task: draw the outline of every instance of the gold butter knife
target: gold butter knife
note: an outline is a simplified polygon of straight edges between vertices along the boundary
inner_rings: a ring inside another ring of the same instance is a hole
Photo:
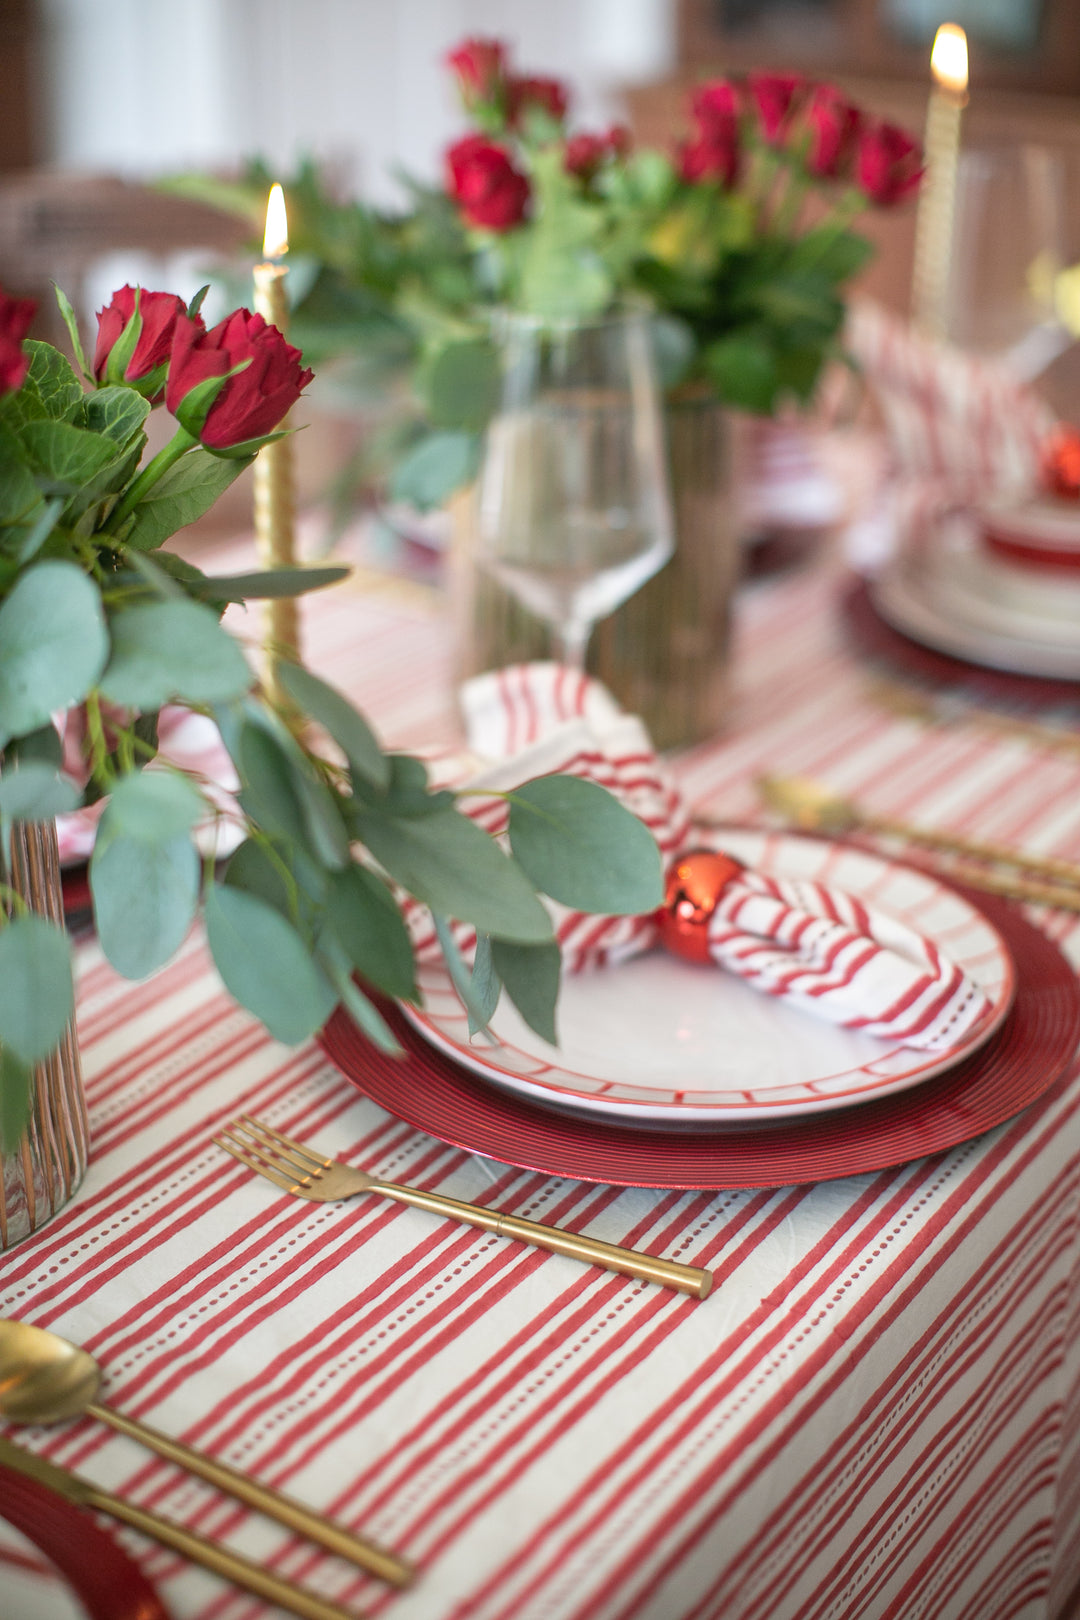
[[[225,1579],[304,1620],[364,1620],[356,1611],[349,1611],[274,1574],[239,1555],[161,1517],[102,1490],[85,1479],[0,1437],[0,1464],[36,1481],[74,1504],[108,1514]]]

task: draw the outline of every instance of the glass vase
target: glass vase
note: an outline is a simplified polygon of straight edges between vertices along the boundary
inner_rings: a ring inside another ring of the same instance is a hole
[[[76,1034],[72,1022],[55,1054],[35,1067],[29,1123],[17,1147],[0,1159],[0,1249],[6,1249],[34,1233],[72,1197],[84,1174],[88,1157],[89,1133]],[[48,823],[16,823],[12,837],[11,885],[26,900],[32,910],[63,926],[64,920],[60,866],[55,825]]]
[[[711,398],[669,401],[665,413],[675,537],[675,553],[663,568],[611,616],[595,626],[586,667],[605,684],[624,708],[642,716],[658,748],[684,747],[715,735],[725,723],[728,701],[732,602],[739,569],[739,526],[736,499],[735,434],[731,414]],[[452,608],[457,630],[458,674],[463,678],[486,669],[553,656],[548,629],[476,564],[475,496],[471,490],[455,498],[451,580]]]

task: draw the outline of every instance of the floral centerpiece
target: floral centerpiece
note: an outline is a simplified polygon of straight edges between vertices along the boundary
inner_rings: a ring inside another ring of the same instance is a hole
[[[574,905],[584,874],[594,909],[635,912],[661,902],[659,856],[651,834],[602,790],[577,778],[549,777],[511,793],[508,849],[461,813],[453,793],[430,791],[421,761],[384,750],[366,721],[342,694],[295,663],[280,667],[289,715],[269,703],[238,640],[220,622],[226,604],[327,586],[346,572],[335,567],[210,576],[162,546],[178,529],[202,515],[269,440],[312,376],[278,330],[241,307],[208,331],[198,309],[171,294],[123,288],[100,315],[92,360],[87,360],[70,304],[59,294],[79,371],[50,344],[25,339],[34,306],[0,295],[0,1142],[8,1151],[26,1127],[33,1072],[63,1042],[73,1008],[71,949],[63,927],[42,913],[17,852],[22,831],[104,798],[88,872],[96,927],[105,956],[121,974],[142,979],[176,953],[201,905],[212,957],[228,990],[281,1041],[306,1039],[340,1002],[374,1041],[393,1049],[395,1041],[369,990],[405,1000],[416,996],[411,944],[397,901],[408,893],[431,908],[462,995],[480,1023],[501,982],[533,1024],[552,1037],[558,950],[541,892]],[[239,796],[224,808],[207,782],[157,756],[156,717],[167,703],[213,718],[240,778]],[[483,1006],[444,921],[469,922],[483,942]],[[176,419],[173,438],[147,462],[145,419],[158,402]],[[200,833],[223,820],[233,823],[234,851],[222,871]],[[80,716],[77,767],[62,749],[63,716]]]

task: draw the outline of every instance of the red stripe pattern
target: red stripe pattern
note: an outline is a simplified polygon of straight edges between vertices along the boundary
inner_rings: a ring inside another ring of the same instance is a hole
[[[414,1590],[396,1596],[87,1420],[13,1436],[112,1490],[197,1528],[360,1610],[401,1620],[1011,1620],[1065,1620],[1080,1573],[1080,1075],[1071,1076],[1015,1121],[949,1152],[883,1173],[767,1192],[656,1192],[590,1186],[484,1161],[399,1124],[337,1075],[314,1045],[291,1051],[272,1044],[220,990],[196,931],[175,962],[146,986],[118,982],[89,935],[78,942],[81,1036],[95,1141],[91,1167],[75,1201],[0,1265],[0,1310],[63,1332],[100,1358],[107,1400],[285,1489],[414,1558],[423,1572]],[[930,730],[873,708],[861,671],[834,638],[835,578],[819,572],[755,588],[742,599],[737,714],[726,736],[677,762],[684,799],[737,821],[756,814],[752,778],[767,769],[816,775],[879,812],[1080,859],[1076,761],[1020,740],[959,727]],[[212,1131],[244,1109],[374,1172],[715,1268],[716,1289],[701,1303],[382,1201],[316,1206],[277,1193],[211,1145]],[[393,744],[455,743],[449,635],[434,601],[365,579],[305,602],[307,650],[315,667],[357,696]],[[129,1545],[178,1620],[269,1620],[269,1610],[134,1537]],[[1080,954],[1075,917],[1032,913],[1075,960]],[[47,1596],[17,1620],[55,1620]]]

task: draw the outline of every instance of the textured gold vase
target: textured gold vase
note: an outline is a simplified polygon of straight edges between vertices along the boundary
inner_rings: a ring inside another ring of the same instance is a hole
[[[732,602],[739,568],[735,433],[730,413],[710,399],[669,403],[666,414],[672,504],[675,522],[675,552],[667,564],[615,613],[596,626],[588,649],[588,669],[606,684],[623,707],[642,716],[659,748],[684,747],[714,735],[723,727],[727,711]],[[471,492],[458,497],[454,507],[453,610],[457,631],[458,674],[461,678],[505,664],[552,657],[550,631],[476,564],[474,499]]]
[[[76,1035],[70,1024],[58,1051],[35,1069],[31,1112],[27,1128],[16,1150],[0,1159],[0,1249],[7,1249],[36,1231],[69,1200],[81,1180],[87,1163],[89,1134]],[[64,926],[60,867],[55,826],[50,823],[16,823],[12,840],[12,885],[36,912]]]

